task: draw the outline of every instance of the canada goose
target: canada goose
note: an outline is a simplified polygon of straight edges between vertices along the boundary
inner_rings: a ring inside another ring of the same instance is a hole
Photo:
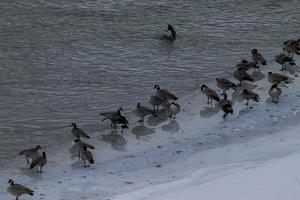
[[[92,153],[89,151],[88,151],[86,146],[85,145],[81,154],[81,159],[84,163],[84,166],[85,168],[89,166],[87,164],[86,166],[86,162],[87,160],[90,164],[94,164],[94,159]]]
[[[45,164],[46,166],[47,160],[45,151],[44,153],[43,151],[42,156],[40,156],[33,160],[30,165],[30,169],[34,169],[32,168],[37,167],[39,166],[40,168],[40,170],[36,170],[40,173],[44,172],[42,170],[42,169]]]
[[[123,111],[123,109],[121,106],[117,111],[103,112],[99,114],[102,116],[104,116],[104,119],[100,120],[102,121],[109,119],[111,122],[111,129],[117,129],[117,125],[120,124],[121,124],[122,130],[123,133],[123,129],[128,128],[127,123],[128,125],[128,122],[125,116],[121,114],[121,111]]]
[[[153,110],[147,107],[143,106],[142,106],[139,102],[133,112],[139,117],[141,118],[139,119],[141,120],[137,121],[141,123],[144,122],[144,117],[148,115],[153,115],[154,117],[158,117],[157,116]]]
[[[269,90],[268,93],[271,98],[272,98],[272,102],[277,103],[278,103],[279,96],[280,96],[282,92],[281,89],[282,88],[279,88],[277,84],[273,84]]]
[[[259,102],[259,95],[255,93],[252,91],[245,89],[244,88],[241,95],[243,99],[247,100],[247,101],[246,105],[248,109],[249,101],[249,100],[253,100],[257,102]]]
[[[284,75],[286,71],[290,73],[292,75],[293,75],[300,70],[298,69],[296,64],[292,61],[288,61],[290,62],[285,62],[282,66],[282,71]]]
[[[243,69],[239,69],[235,71],[234,71],[233,75],[235,79],[236,79],[240,82],[239,85],[243,84],[242,83],[242,81],[249,81],[253,82],[254,81],[252,77],[245,71]]]
[[[72,123],[71,126],[73,127],[71,131],[71,133],[72,133],[74,137],[79,138],[81,137],[90,138],[83,130],[77,127],[76,123]]]
[[[242,70],[246,71],[252,68],[259,68],[255,62],[251,62],[246,60],[241,60],[240,62],[236,64],[236,66],[238,70]]]
[[[293,58],[290,57],[282,53],[280,54],[275,56],[275,61],[281,65],[282,65],[286,62],[293,62],[294,61]]]
[[[113,121],[111,120],[119,116],[120,114],[121,116],[121,111],[124,111],[122,107],[119,107],[117,111],[112,111],[99,113],[101,114],[98,114],[105,117],[101,120],[102,122],[107,119],[111,121]]]
[[[29,161],[28,157],[29,158],[32,160],[34,160],[37,156],[38,158],[39,154],[38,150],[42,148],[40,147],[42,146],[38,145],[34,148],[32,148],[24,150],[19,153],[19,155],[25,155],[27,162],[27,166],[29,165]]]
[[[295,41],[297,40],[289,40],[284,42],[283,47],[284,45],[283,50],[287,52],[288,52],[289,55],[291,55],[292,59],[295,52],[298,55],[300,55],[300,38],[299,40]]]
[[[280,84],[281,82],[290,83],[288,80],[290,79],[287,76],[276,73],[268,72],[268,81],[273,84]]]
[[[231,88],[235,90],[236,90],[236,86],[237,88],[236,84],[235,84],[228,80],[224,78],[216,78],[217,86],[219,88],[223,91],[223,94],[225,94],[227,90]]]
[[[152,105],[154,109],[152,110],[157,111],[159,110],[159,106],[165,102],[166,100],[163,98],[159,96],[155,95],[151,95],[149,101],[150,105]],[[157,106],[157,110],[156,108]]]
[[[176,40],[176,32],[172,25],[168,24],[168,28],[167,29],[171,32],[169,36],[170,39],[172,40]]]
[[[83,152],[84,146],[88,147],[86,148],[95,149],[95,147],[89,144],[82,141],[78,138],[74,140],[75,145],[74,143],[71,148],[72,152],[76,152],[78,153],[78,157],[80,160],[81,154],[82,150]]]
[[[257,49],[252,49],[251,53],[252,51],[252,60],[256,63],[261,63],[262,65],[266,65],[267,63],[264,57],[259,53],[258,53]]]
[[[232,115],[233,113],[232,103],[231,101],[227,99],[227,95],[226,93],[222,94],[224,95],[224,99],[222,99],[219,103],[220,108],[222,109],[224,113],[223,117],[224,121],[225,119],[229,113],[230,114]]]
[[[208,99],[207,100],[207,104],[213,103],[212,102],[213,99],[218,102],[220,101],[219,95],[218,95],[216,91],[208,87],[207,85],[203,84],[201,87],[201,89],[202,93],[206,95]]]
[[[12,196],[16,196],[16,200],[18,200],[18,199],[21,195],[26,194],[33,196],[34,195],[34,191],[20,184],[16,184],[11,178],[8,182],[10,184],[8,188],[7,187],[7,192],[9,192]]]
[[[178,98],[173,94],[167,90],[165,89],[160,89],[160,86],[159,85],[155,85],[154,88],[155,90],[156,88],[156,96],[158,96],[166,100],[177,100]]]
[[[167,103],[165,109],[166,107],[166,111],[169,113],[169,117],[172,119],[175,119],[177,113],[180,112],[181,108],[179,104],[174,102],[170,102],[172,103]]]

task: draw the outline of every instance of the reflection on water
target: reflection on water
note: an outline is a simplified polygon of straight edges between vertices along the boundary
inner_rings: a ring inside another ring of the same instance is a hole
[[[141,125],[135,127],[131,130],[132,134],[136,135],[137,140],[138,139],[142,136],[145,136],[153,134],[155,131],[155,129],[153,128],[149,128],[145,126]]]
[[[102,138],[103,141],[111,144],[112,148],[119,151],[124,151],[125,149],[126,144],[127,146],[127,141],[125,139],[123,135],[118,134],[114,133],[111,133],[107,135],[103,135]]]
[[[204,118],[210,118],[217,114],[219,112],[220,108],[219,108],[218,104],[216,104],[212,107],[204,107],[204,108],[200,110],[200,116]]]
[[[150,116],[147,121],[149,125],[154,126],[156,126],[165,121],[168,119],[169,119],[169,115],[167,111],[163,109],[164,110],[160,110],[156,112],[157,116],[158,117]]]
[[[171,121],[167,124],[162,126],[162,130],[167,132],[174,133],[178,132],[180,127],[179,123],[175,120],[169,120]]]

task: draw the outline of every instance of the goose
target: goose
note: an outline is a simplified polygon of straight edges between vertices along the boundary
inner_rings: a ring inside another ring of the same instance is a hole
[[[282,65],[286,62],[294,62],[293,58],[292,58],[288,56],[283,53],[280,54],[275,56],[275,61],[281,65]]]
[[[120,114],[121,116],[121,111],[124,111],[122,107],[119,107],[117,111],[115,111],[103,112],[98,115],[100,115],[104,117],[101,121],[103,122],[104,121],[107,119],[111,121],[113,121],[111,120],[119,116]]]
[[[121,126],[121,133],[123,133],[124,129],[129,129],[128,125],[129,123],[127,119],[124,115],[119,115],[114,121],[113,119],[113,123],[116,125],[114,125],[117,129],[117,125],[120,124]]]
[[[82,141],[78,138],[74,140],[74,144],[72,145],[71,152],[78,152],[78,157],[80,160],[81,154],[82,150],[83,152],[84,146],[88,147],[86,148],[95,149],[95,147],[89,144]]]
[[[258,50],[256,49],[252,49],[252,60],[256,63],[261,63],[262,65],[266,65],[267,63],[264,57],[259,53],[258,54]]]
[[[237,79],[240,83],[239,82],[240,87],[242,85],[242,81],[249,81],[253,82],[254,81],[253,79],[247,72],[242,69],[237,69],[239,70],[234,71],[233,75],[235,79]]]
[[[141,123],[144,122],[144,117],[148,115],[153,115],[154,117],[158,117],[157,116],[153,110],[147,107],[141,105],[140,101],[138,104],[137,102],[137,105],[133,112],[139,117],[141,118],[139,119],[141,120],[137,121]]]
[[[237,88],[236,84],[235,84],[228,80],[224,78],[216,78],[216,80],[217,84],[216,84],[219,89],[223,90],[223,94],[225,94],[227,90],[231,88],[235,90],[236,90],[236,86]]]
[[[226,93],[222,94],[224,95],[224,99],[222,99],[219,103],[219,107],[223,110],[224,114],[223,117],[224,121],[225,119],[228,115],[229,114],[233,115],[231,114],[233,114],[233,110],[232,103],[231,101],[227,99],[227,95]]]
[[[289,55],[291,55],[292,59],[294,54],[300,55],[300,38],[299,40],[295,41],[297,40],[289,40],[284,42],[283,47],[284,45],[283,50],[287,52],[288,52]]]
[[[216,100],[214,101],[219,102],[220,100],[219,96],[216,91],[208,87],[207,85],[203,84],[201,87],[201,89],[202,93],[206,95],[208,99],[207,100],[207,104],[213,103],[212,102],[212,100]]]
[[[84,163],[84,166],[85,168],[89,166],[87,164],[86,166],[86,162],[87,160],[90,164],[94,164],[94,159],[92,153],[89,151],[88,151],[86,146],[85,145],[81,154],[81,159]]]
[[[296,62],[290,61],[289,62],[285,62],[282,66],[282,70],[283,74],[284,75],[286,71],[288,72],[292,75],[293,75],[300,70],[298,69],[296,64],[294,63]]]
[[[44,172],[42,170],[42,169],[45,164],[46,166],[47,160],[45,151],[44,153],[43,151],[42,156],[40,156],[33,160],[30,165],[30,169],[33,169],[35,167],[40,167],[40,170],[36,170],[40,173]]]
[[[238,70],[242,70],[246,71],[252,68],[256,68],[256,69],[260,67],[256,65],[258,64],[254,62],[250,62],[246,60],[241,60],[236,66]]]
[[[151,95],[149,101],[150,105],[152,105],[154,109],[152,110],[157,111],[159,110],[159,106],[163,104],[166,100],[163,98],[159,96],[155,95]],[[156,108],[157,106],[157,110]]]
[[[155,90],[156,88],[156,96],[158,96],[166,100],[177,100],[178,98],[173,94],[167,90],[165,89],[161,89],[159,85],[155,85],[154,88]]]
[[[246,105],[248,109],[249,101],[249,100],[253,100],[257,102],[259,102],[259,95],[255,93],[252,91],[245,89],[243,89],[242,94],[241,93],[242,98],[246,100],[247,101]]]
[[[273,84],[269,90],[268,93],[271,98],[272,98],[272,102],[277,103],[278,103],[279,97],[281,94],[282,93],[281,88],[279,88],[277,84]]]
[[[72,123],[71,125],[73,128],[72,127],[71,133],[72,133],[74,137],[78,138],[82,137],[89,138],[91,137],[89,136],[81,129],[77,127],[76,123]]]
[[[20,184],[14,183],[15,182],[11,179],[7,182],[10,184],[8,188],[7,187],[7,192],[9,192],[12,196],[16,196],[16,200],[18,200],[18,198],[24,194],[27,194],[32,196],[34,195],[34,191]]]
[[[179,104],[174,102],[170,102],[172,103],[167,103],[165,106],[166,110],[170,115],[168,116],[172,119],[175,119],[176,115],[176,114],[180,112],[181,108]]]
[[[273,84],[280,84],[281,82],[290,83],[289,80],[289,78],[287,76],[276,73],[268,72],[268,81]]]
[[[38,158],[39,154],[38,150],[42,149],[41,148],[41,147],[42,146],[38,145],[34,148],[32,148],[24,150],[19,153],[19,155],[25,155],[27,162],[27,166],[29,165],[29,161],[28,157],[29,158],[32,160],[34,160],[37,156]]]
[[[176,32],[172,25],[168,24],[168,28],[167,29],[171,32],[169,36],[170,40],[176,40]]]

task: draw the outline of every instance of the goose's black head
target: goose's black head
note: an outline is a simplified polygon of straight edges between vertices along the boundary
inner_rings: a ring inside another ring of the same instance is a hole
[[[71,126],[75,128],[77,127],[76,123],[72,123]]]
[[[203,91],[204,88],[208,88],[207,87],[204,83],[201,87],[201,91]]]
[[[14,185],[14,181],[11,179],[9,179],[8,183],[11,183],[9,184]]]
[[[140,102],[137,103],[137,108],[140,108],[141,106]]]
[[[252,49],[251,53],[252,52],[254,54],[256,54],[258,52],[257,49]]]
[[[34,148],[37,150],[41,149],[41,147],[42,146],[38,145]]]
[[[159,85],[156,84],[154,87],[154,89],[160,90],[158,89],[160,89]]]

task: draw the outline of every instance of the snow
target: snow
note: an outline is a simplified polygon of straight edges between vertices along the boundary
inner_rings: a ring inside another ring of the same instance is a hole
[[[71,159],[68,151],[72,143],[72,137],[69,142],[64,142],[60,148],[44,147],[48,156],[48,162],[45,168],[45,173],[39,174],[25,168],[26,162],[24,158],[15,157],[1,166],[0,189],[0,200],[13,199],[6,191],[7,186],[6,182],[10,179],[29,187],[35,191],[35,197],[22,196],[22,199],[56,199],[66,200],[89,199],[93,200],[144,199],[221,199],[299,199],[299,184],[300,144],[299,96],[300,88],[299,79],[295,78],[294,82],[283,87],[283,94],[278,104],[271,103],[267,95],[270,84],[264,79],[251,84],[255,92],[259,93],[262,100],[258,103],[251,102],[252,109],[247,110],[235,92],[234,115],[223,121],[222,117],[223,113],[216,108],[208,108],[205,103],[206,99],[199,90],[187,97],[181,98],[179,102],[182,108],[175,121],[167,121],[162,117],[157,119],[150,117],[146,127],[134,126],[134,122],[130,123],[132,129],[122,135],[110,134],[109,131],[91,133],[92,139],[84,140],[97,148],[93,151],[95,159],[95,164],[88,168],[83,168],[81,163],[75,159]],[[276,72],[281,67],[271,61],[267,68],[263,68],[261,72],[265,74],[271,69]],[[207,84],[214,88],[215,82]],[[69,130],[61,134],[71,134]]]

